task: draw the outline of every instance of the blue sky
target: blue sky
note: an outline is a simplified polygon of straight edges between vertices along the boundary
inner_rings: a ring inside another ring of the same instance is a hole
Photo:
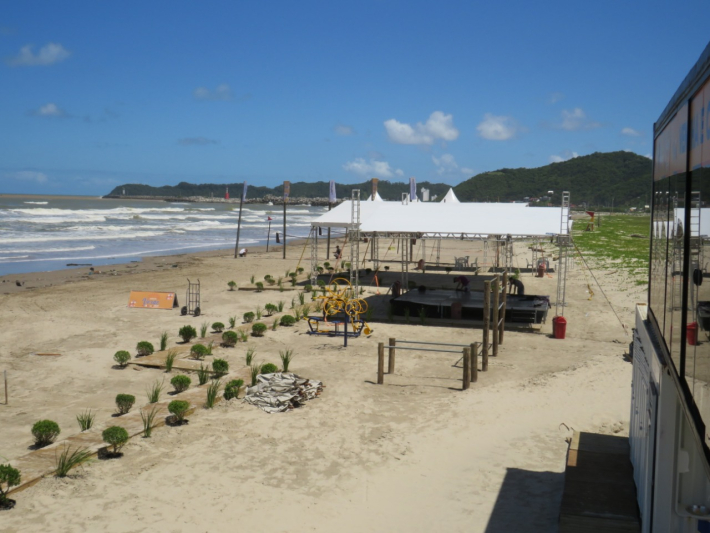
[[[701,1],[493,2],[421,2],[412,0],[352,2],[3,2],[0,13],[0,193],[105,194],[121,183],[175,184],[179,181],[275,185],[285,180],[358,182],[374,177],[393,180],[443,181],[454,185],[479,172],[506,167],[534,167],[598,151],[630,150],[642,155],[650,155],[652,125],[708,42],[709,33],[701,23],[708,9]]]

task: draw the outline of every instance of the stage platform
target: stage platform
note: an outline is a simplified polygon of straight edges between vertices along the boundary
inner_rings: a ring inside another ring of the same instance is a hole
[[[407,308],[411,317],[418,316],[423,308],[428,318],[437,318],[448,319],[452,318],[451,307],[455,304],[461,304],[461,319],[483,320],[483,293],[436,289],[428,289],[422,292],[417,289],[413,289],[392,300],[393,314],[397,316],[404,316]],[[540,324],[546,321],[548,311],[550,307],[549,296],[531,295],[518,296],[508,294],[507,299],[505,320],[509,323],[530,324]],[[492,313],[492,297],[491,299],[491,317]]]

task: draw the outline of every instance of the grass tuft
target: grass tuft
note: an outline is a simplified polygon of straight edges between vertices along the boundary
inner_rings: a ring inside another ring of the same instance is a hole
[[[203,322],[200,327],[200,338],[205,338],[209,327],[209,325],[207,322]]]
[[[143,424],[143,438],[150,438],[154,427],[154,421],[157,414],[159,410],[159,406],[153,406],[150,411],[140,411],[141,417]]]
[[[168,351],[165,361],[166,371],[166,373],[170,373],[172,370],[174,362],[177,356],[177,350],[172,349]]]
[[[157,379],[147,391],[148,402],[152,404],[158,402],[161,394],[164,389],[164,379],[159,382]]]
[[[209,369],[201,364],[200,368],[197,372],[198,377],[199,385],[203,385],[208,382],[209,376]]]
[[[160,341],[160,351],[162,351],[166,350],[167,346],[167,342],[169,337],[167,331],[165,331],[161,334]]]
[[[76,418],[82,432],[89,430],[93,426],[95,417],[95,413],[92,413],[90,409],[87,410],[80,414],[76,416]]]
[[[73,450],[70,448],[65,446],[61,454],[57,455],[55,450],[55,477],[66,477],[70,470],[74,468],[90,461],[92,454],[87,448],[76,448]]]
[[[221,384],[221,380],[219,379],[214,381],[208,386],[207,391],[205,407],[212,410],[219,395]]]
[[[230,327],[232,330],[235,326],[237,317],[235,316],[231,316],[233,317],[229,317],[229,321]]]
[[[255,352],[255,348],[250,346],[247,350],[246,355],[246,364],[247,366],[251,366]]]
[[[289,372],[289,366],[293,358],[293,349],[287,349],[279,352],[282,363],[283,372]]]
[[[261,373],[261,369],[262,365],[260,364],[252,364],[250,367],[251,382],[251,386],[255,386],[257,382],[257,378],[260,373]]]

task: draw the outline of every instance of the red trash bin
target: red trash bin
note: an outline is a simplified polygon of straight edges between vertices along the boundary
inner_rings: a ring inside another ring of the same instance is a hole
[[[545,263],[540,263],[537,268],[537,277],[545,277],[546,267]]]
[[[692,322],[687,324],[686,335],[687,343],[692,346],[696,346],[698,337],[697,332],[698,326],[697,322]]]
[[[553,334],[554,338],[559,339],[565,339],[566,331],[566,323],[567,325],[566,319],[562,316],[555,316],[553,319]]]

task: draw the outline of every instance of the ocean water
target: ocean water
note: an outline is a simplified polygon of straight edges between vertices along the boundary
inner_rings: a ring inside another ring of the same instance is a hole
[[[90,197],[24,196],[0,196],[0,275],[72,268],[71,263],[89,264],[96,266],[136,261],[146,256],[167,255],[217,249],[234,248],[235,243],[239,208],[238,204],[203,204],[156,201],[103,199]],[[283,206],[244,205],[239,248],[266,244],[269,217],[273,218],[271,225],[270,244],[275,244],[275,233],[283,230]],[[290,205],[287,212],[287,234],[291,238],[308,236],[311,220],[325,212],[328,208]]]

